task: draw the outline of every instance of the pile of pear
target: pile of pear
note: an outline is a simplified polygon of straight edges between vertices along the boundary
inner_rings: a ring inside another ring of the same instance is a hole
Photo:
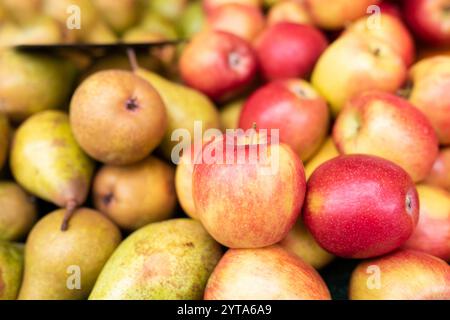
[[[188,38],[201,29],[203,22],[203,13],[200,0],[54,0],[0,0],[0,47],[22,44],[92,43],[101,44],[115,43],[119,41],[128,42],[139,42],[173,40],[181,38]]]
[[[106,56],[80,64],[77,59],[67,55],[27,53],[4,47],[0,52],[0,299],[201,299],[209,276],[223,254],[222,247],[206,232],[201,223],[183,213],[175,189],[175,167],[171,160],[172,150],[178,142],[173,140],[172,133],[177,129],[184,129],[194,137],[194,123],[201,120],[204,130],[222,127],[219,111],[210,99],[200,92],[180,84],[164,66],[163,58],[150,54],[141,54],[136,57],[117,54]]]

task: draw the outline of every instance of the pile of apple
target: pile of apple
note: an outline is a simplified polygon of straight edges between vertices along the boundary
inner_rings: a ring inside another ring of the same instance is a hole
[[[393,1],[361,0],[207,0],[194,2],[171,0],[174,8],[183,8],[171,18],[173,25],[187,8],[198,13],[188,18],[189,41],[176,48],[162,48],[147,54],[112,55],[92,60],[77,55],[51,58],[2,48],[0,52],[0,168],[9,160],[5,176],[13,181],[0,181],[0,299],[238,299],[331,299],[330,291],[318,271],[336,258],[362,259],[349,279],[349,299],[450,299],[450,84],[450,0],[415,0]],[[131,31],[130,41],[161,40],[152,28]],[[30,194],[61,209],[40,216]],[[103,18],[117,34],[125,35],[131,25],[115,31],[116,15]],[[182,132],[193,138],[180,153],[177,138]],[[196,137],[198,123],[208,134]],[[94,1],[98,6],[110,9],[105,1]],[[26,239],[24,250],[15,242]],[[116,1],[126,7],[135,1]],[[173,167],[174,155],[181,156]]]

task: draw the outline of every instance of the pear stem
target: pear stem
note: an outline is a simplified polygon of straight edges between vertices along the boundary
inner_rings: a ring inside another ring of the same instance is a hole
[[[127,48],[127,54],[130,65],[133,72],[137,71],[139,69],[139,65],[137,59],[135,51],[131,48]]]
[[[78,203],[74,200],[69,200],[66,204],[66,211],[64,215],[62,224],[61,225],[61,231],[65,231],[68,229],[68,225],[69,221],[72,216],[78,205]]]

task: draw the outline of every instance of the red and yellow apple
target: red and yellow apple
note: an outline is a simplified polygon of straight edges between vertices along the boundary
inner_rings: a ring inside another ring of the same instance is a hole
[[[305,172],[307,180],[317,168],[322,164],[327,161],[340,155],[338,151],[332,138],[328,137],[323,144],[319,150],[305,165]]]
[[[320,269],[330,263],[334,258],[334,256],[325,250],[316,242],[314,238],[304,225],[300,218],[296,224],[289,233],[287,237],[279,243],[280,246],[293,253],[315,268],[316,269]]]
[[[257,71],[257,60],[252,48],[246,41],[239,37],[229,33],[220,31],[205,31],[195,36],[185,47],[181,55],[179,63],[180,72],[183,80],[191,87],[204,93],[213,99],[221,101],[232,97],[243,90],[252,83]]]
[[[415,54],[415,48],[414,41],[409,31],[400,19],[388,14],[380,14],[378,18],[373,20],[371,16],[361,18],[350,25],[345,31],[344,36],[350,33],[368,37],[374,37],[386,42],[402,57],[407,67],[413,63]]]
[[[429,173],[438,154],[438,141],[435,133],[428,119],[416,108],[406,100],[389,93],[373,91],[361,94],[350,101],[339,115],[333,129],[333,138],[339,151],[344,154],[369,154],[385,158],[397,164],[407,171],[415,182],[425,179]]]
[[[267,27],[255,42],[255,48],[262,74],[266,80],[271,80],[284,78],[305,77],[310,73],[319,57],[328,45],[327,40],[321,31],[312,26],[286,22],[281,22]]]
[[[267,18],[267,24],[272,25],[281,22],[289,22],[301,24],[313,24],[311,17],[306,7],[305,3],[297,0],[286,0],[275,3],[271,8],[268,13]]]
[[[207,23],[206,27],[215,30],[228,32],[240,37],[250,42],[264,29],[265,23],[265,18],[260,8],[253,6],[234,3],[222,5],[211,11],[207,18]]]
[[[313,85],[319,92],[330,104],[334,115],[338,114],[348,100],[361,93],[370,90],[380,90],[388,92],[396,92],[403,83],[407,76],[407,72],[405,64],[401,56],[393,49],[389,43],[376,37],[369,37],[358,34],[352,34],[339,38],[327,48],[318,61],[313,72],[311,80]]]
[[[314,268],[306,263],[300,258],[278,246],[272,246],[258,249],[229,249],[219,262],[208,281],[204,296],[205,300],[331,300],[330,294],[326,284]]]
[[[221,138],[205,144],[201,155],[203,160],[195,164],[193,175],[193,196],[197,214],[207,231],[220,243],[231,248],[253,248],[262,247],[274,244],[286,237],[299,215],[304,198],[306,185],[304,171],[301,161],[289,146],[273,141],[273,136],[263,134],[261,129],[257,134],[243,134],[225,135]]]
[[[450,2],[447,0],[408,0],[404,2],[404,16],[407,22],[416,35],[422,39],[422,40],[434,45],[446,45],[450,44]]]
[[[363,16],[368,12],[368,8],[373,5],[376,5],[381,1],[377,0],[306,0],[307,6],[316,25],[317,25],[321,28],[331,30],[341,29],[348,25],[351,22]]]
[[[245,129],[250,129],[255,122],[259,128],[270,129],[280,129],[280,141],[289,145],[300,157],[304,161],[308,159],[318,150],[327,134],[329,122],[329,110],[326,102],[315,90],[312,86],[305,81],[300,79],[287,79],[283,80],[277,80],[269,83],[254,92],[245,103],[240,116],[239,127]]]
[[[411,250],[401,250],[382,257],[365,261],[359,264],[352,274],[349,287],[349,298],[353,300],[446,300],[450,299],[450,267],[445,261],[425,253]]]
[[[422,251],[442,259],[446,261],[450,261],[450,193],[440,188],[426,185],[418,185],[417,190],[419,195],[420,207],[420,217],[419,222],[413,234],[404,245],[405,248]]]
[[[423,112],[430,121],[438,136],[440,143],[444,145],[450,145],[450,57],[446,56],[438,56],[430,58],[424,59],[415,64],[410,70],[410,79],[412,86],[409,95],[409,101]]]
[[[411,235],[417,223],[419,212],[419,202],[415,185],[409,176],[403,169],[391,162],[378,157],[363,155],[343,155],[328,161],[316,169],[308,181],[306,198],[303,213],[303,219],[306,226],[320,246],[329,252],[341,257],[350,258],[367,258],[385,254],[401,246]]]
[[[436,186],[450,191],[450,148],[441,149],[433,165],[432,169],[430,173],[424,182],[430,185]]]

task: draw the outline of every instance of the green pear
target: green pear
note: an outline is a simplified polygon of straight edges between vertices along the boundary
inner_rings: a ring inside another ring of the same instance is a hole
[[[147,225],[132,234],[121,244],[108,261],[100,275],[89,298],[93,300],[143,300],[158,299],[163,300],[180,299],[184,300],[193,299],[201,299],[207,280],[221,256],[221,247],[205,230],[199,222],[189,219],[173,219]]]
[[[29,231],[37,218],[37,210],[34,202],[31,196],[28,195],[20,186],[15,183],[7,181],[0,181],[0,240],[6,240],[15,241],[24,237]]]
[[[37,54],[24,53],[12,50],[0,51],[0,113],[6,114],[12,122],[18,122],[22,121],[31,115],[40,111],[50,109],[61,108],[69,96],[75,75],[75,67],[70,63],[66,61],[52,56]]]
[[[110,44],[115,43],[119,40],[116,35],[107,24],[100,20],[92,26],[90,32],[85,34],[81,35],[80,40],[82,43],[103,44]]]
[[[161,36],[165,39],[170,40],[174,40],[178,38],[177,31],[175,27],[171,22],[164,18],[154,13],[151,12],[146,14],[143,18],[141,22],[137,27],[139,28],[155,34],[159,34]]]
[[[5,163],[8,156],[9,143],[10,137],[10,128],[8,120],[6,116],[0,113],[0,170],[2,169]]]
[[[32,229],[26,243],[25,252],[25,264],[23,282],[18,298],[22,300],[55,300],[83,299],[87,298],[99,274],[107,260],[119,244],[121,240],[120,232],[116,226],[102,214],[94,210],[84,208],[76,210],[70,222],[72,227],[67,231],[63,233],[59,228],[65,214],[63,209],[52,212],[43,217]]]
[[[202,30],[205,18],[203,9],[201,1],[196,1],[189,3],[187,7],[183,12],[179,20],[177,25],[180,36],[185,39],[189,39],[190,38]]]
[[[23,245],[12,243],[5,241],[0,241],[0,300],[15,300],[18,294],[21,285],[24,261],[23,254]]]
[[[181,15],[185,9],[188,3],[188,0],[151,0],[148,5],[148,10],[157,14],[169,20],[174,21],[178,19]]]
[[[45,200],[52,202],[61,207],[67,207],[67,215],[62,226],[63,231],[67,228],[67,222],[73,210],[86,200],[94,167],[94,163],[77,144],[72,134],[67,114],[60,111],[51,110],[39,113],[31,117],[19,127],[13,140],[10,163],[12,172],[17,182],[31,193]]]
[[[119,33],[123,32],[131,27],[136,24],[139,16],[139,6],[137,0],[93,0],[94,4],[105,20],[112,28],[115,32]]]
[[[239,119],[240,115],[243,105],[246,101],[242,99],[238,99],[240,100],[233,101],[225,105],[220,111],[220,119],[222,131],[226,132],[227,129],[235,129],[239,128]]]
[[[185,86],[169,81],[154,73],[141,68],[134,71],[137,75],[150,82],[159,93],[165,103],[168,117],[168,126],[160,147],[161,150],[166,158],[170,159],[173,147],[179,142],[171,140],[171,136],[175,129],[187,129],[193,139],[194,137],[194,121],[202,121],[203,131],[212,128],[220,128],[218,111],[210,99],[200,92]]]
[[[10,22],[4,23],[0,29],[0,46],[8,46],[26,44],[57,44],[63,42],[64,36],[60,25],[53,19],[49,17],[39,17],[21,25]]]

